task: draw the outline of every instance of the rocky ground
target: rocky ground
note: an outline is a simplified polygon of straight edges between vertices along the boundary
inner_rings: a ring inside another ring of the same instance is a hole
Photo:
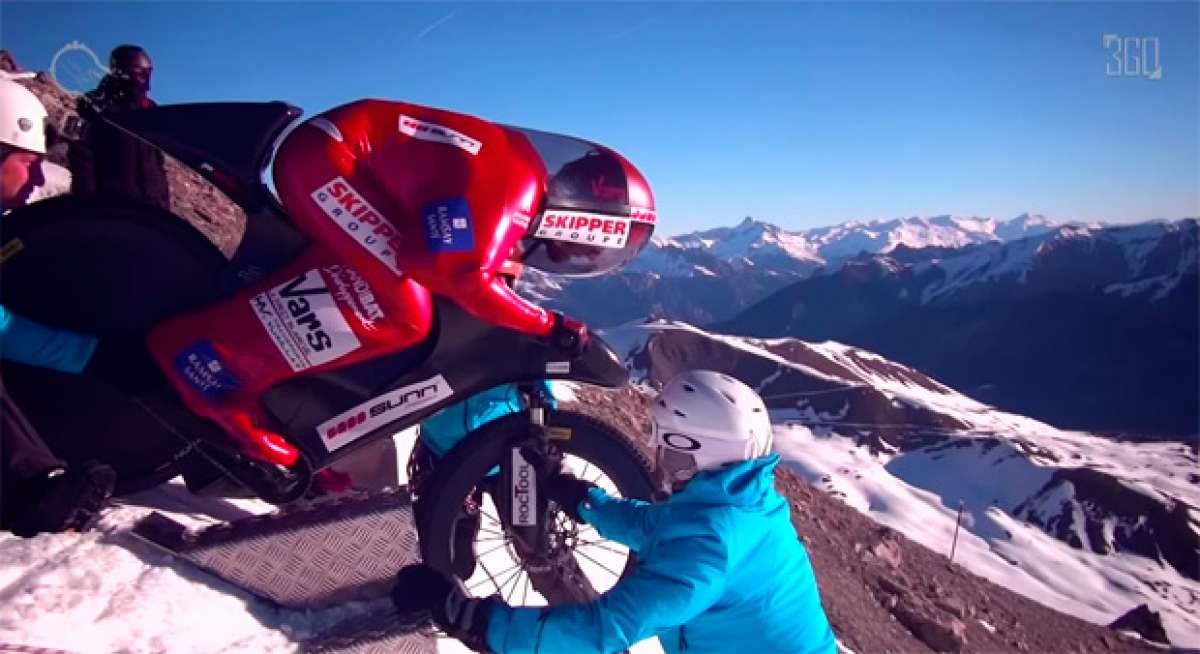
[[[216,244],[227,257],[232,255],[244,232],[246,216],[240,208],[198,174],[172,158],[167,156],[165,166],[171,194],[171,211],[194,226]],[[75,98],[59,86],[48,73],[38,72],[33,78],[19,80],[40,99],[48,111],[52,130],[62,134],[69,115],[74,114]],[[67,167],[67,141],[60,139],[51,147],[48,158],[51,162]],[[6,50],[0,50],[0,70],[8,73],[21,72],[21,67]]]

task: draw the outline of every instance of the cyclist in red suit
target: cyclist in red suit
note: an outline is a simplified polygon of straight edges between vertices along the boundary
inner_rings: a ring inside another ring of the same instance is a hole
[[[432,321],[431,293],[446,296],[482,320],[548,340],[568,351],[578,351],[587,340],[584,325],[525,301],[504,283],[499,271],[515,261],[555,274],[582,276],[602,274],[628,262],[648,243],[655,221],[653,194],[640,172],[616,152],[581,139],[500,125],[467,115],[399,102],[364,100],[337,107],[298,126],[281,144],[274,163],[274,181],[282,203],[298,227],[312,237],[313,245],[280,272],[218,305],[172,319],[151,332],[150,347],[192,410],[215,420],[238,439],[248,456],[290,466],[298,456],[296,449],[270,430],[258,405],[258,395],[271,386],[294,375],[315,373],[377,357],[418,343],[428,334]]]

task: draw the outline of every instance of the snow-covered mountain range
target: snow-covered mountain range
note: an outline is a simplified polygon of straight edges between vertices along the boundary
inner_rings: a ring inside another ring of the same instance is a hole
[[[712,229],[661,240],[656,243],[662,250],[671,247],[705,250],[726,261],[799,272],[817,267],[828,266],[862,254],[888,253],[902,246],[910,248],[943,247],[955,248],[982,243],[1003,242],[1040,234],[1051,230],[1058,225],[1044,216],[1026,213],[1005,222],[989,218],[949,216],[913,217],[863,222],[851,221],[828,227],[791,231],[747,217],[737,226]],[[650,259],[642,264],[650,271],[664,273],[656,268]]]
[[[596,279],[559,280],[529,271],[522,287],[527,295],[598,327],[612,326],[651,315],[687,320],[700,324],[730,318],[742,309],[772,293],[823,268],[829,268],[862,254],[890,253],[899,248],[959,247],[975,244],[1004,242],[1051,231],[1057,224],[1042,215],[1024,214],[1004,222],[989,218],[943,216],[848,222],[830,227],[792,231],[748,217],[735,226],[698,231],[670,238],[655,237],[643,253],[621,271]]]
[[[932,375],[987,402],[1058,425],[1142,435],[1184,437],[1197,433],[1200,375],[1194,363],[1200,355],[1200,295],[1197,290],[1197,223],[1195,219],[1121,226],[1064,226],[1016,241],[987,243],[955,249],[898,247],[887,254],[861,256],[793,284],[713,328],[720,332],[760,337],[792,336],[809,340],[833,339],[870,349]]]
[[[705,368],[732,374],[754,387],[766,400],[776,427],[776,446],[791,468],[816,485],[879,522],[936,551],[949,552],[961,500],[964,512],[955,561],[993,581],[1059,610],[1102,624],[1142,602],[1162,612],[1175,645],[1200,646],[1200,477],[1195,444],[1118,442],[1083,432],[1066,431],[982,404],[919,372],[868,351],[829,341],[817,343],[788,339],[761,340],[714,335],[682,323],[659,321],[613,328],[604,334],[627,358],[636,378],[658,384],[684,369]]]

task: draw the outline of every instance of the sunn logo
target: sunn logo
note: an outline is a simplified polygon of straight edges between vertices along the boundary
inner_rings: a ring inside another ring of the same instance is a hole
[[[441,374],[429,379],[400,388],[370,399],[346,411],[317,426],[317,431],[326,449],[332,452],[409,415],[451,397],[454,392]]]
[[[332,439],[341,434],[345,433],[346,431],[366,422],[367,414],[365,411],[361,411],[344,420],[340,420],[337,424],[329,429],[326,435],[328,439]]]

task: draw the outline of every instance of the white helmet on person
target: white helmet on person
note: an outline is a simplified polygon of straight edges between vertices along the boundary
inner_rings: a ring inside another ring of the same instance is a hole
[[[41,154],[46,154],[46,138],[45,127],[48,115],[46,109],[33,93],[17,82],[6,79],[0,79],[0,144],[6,145]]]
[[[656,448],[656,469],[664,486],[669,483],[676,490],[700,471],[715,470],[728,464],[765,456],[771,451],[773,437],[768,413],[762,399],[747,385],[725,374],[704,370],[683,372],[669,381],[651,405],[654,444]]]

